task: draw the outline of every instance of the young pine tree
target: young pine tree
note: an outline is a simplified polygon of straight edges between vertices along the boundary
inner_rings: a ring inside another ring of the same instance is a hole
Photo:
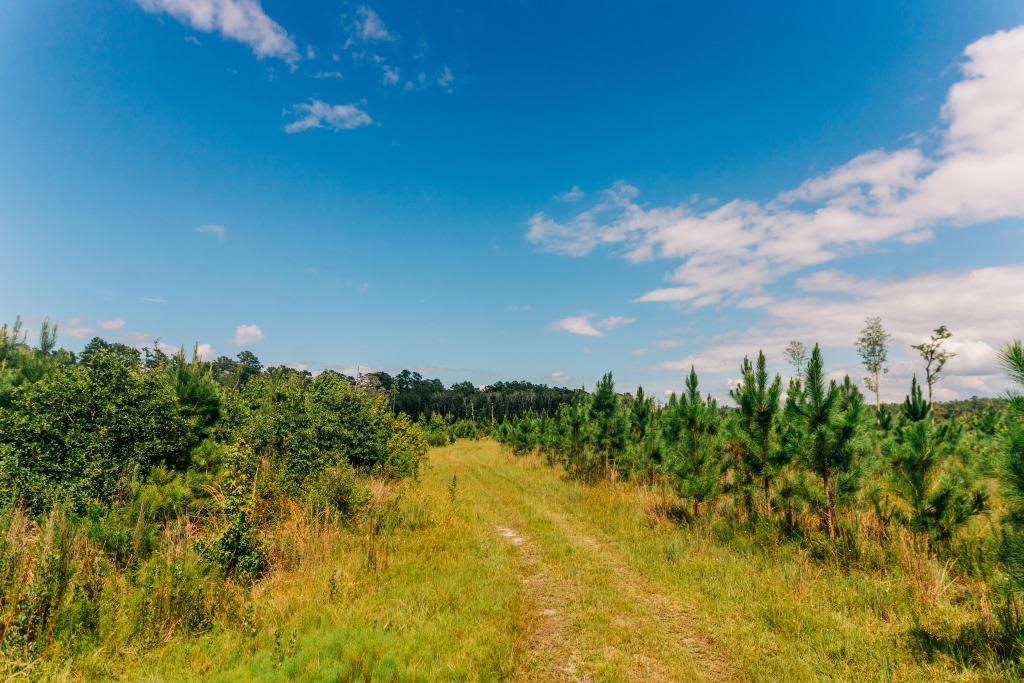
[[[948,430],[931,423],[931,403],[924,400],[915,378],[912,382],[911,392],[901,407],[900,423],[895,430],[894,437],[887,447],[891,468],[889,479],[889,490],[895,501],[894,517],[916,534],[939,543],[947,543],[970,518],[984,510],[987,499],[983,491],[971,482],[967,472],[953,455],[955,444],[948,436]]]
[[[1010,398],[1004,441],[1004,455],[1001,468],[1001,478],[1002,488],[1009,512],[1005,521],[1006,526],[1003,539],[1001,556],[1007,571],[1009,588],[1013,597],[1018,598],[1024,594],[1024,394],[1014,394]],[[1000,355],[1002,365],[1019,386],[1024,387],[1024,343],[1018,340],[1004,347]]]
[[[740,385],[731,391],[731,395],[737,406],[734,430],[735,447],[738,452],[744,481],[747,487],[759,483],[763,491],[766,513],[772,513],[772,480],[786,463],[787,454],[781,446],[780,433],[780,412],[781,378],[778,374],[770,383],[764,353],[759,351],[756,369],[746,357],[741,367],[742,379]],[[753,512],[748,490],[748,509]]]
[[[610,476],[615,462],[625,445],[625,432],[620,405],[619,396],[615,393],[612,373],[605,374],[597,384],[592,396],[590,408],[590,418],[595,449],[601,455],[605,476]]]
[[[676,490],[682,498],[691,501],[693,518],[699,515],[701,504],[712,499],[721,492],[724,478],[725,465],[722,421],[716,401],[709,396],[705,400],[700,396],[698,376],[692,367],[686,382],[686,390],[666,415],[666,421],[677,438],[668,445],[666,466]]]
[[[796,395],[790,395],[787,401],[787,411],[794,428],[787,433],[788,450],[804,464],[820,481],[823,497],[823,523],[831,539],[836,535],[836,509],[838,500],[850,492],[855,483],[858,457],[863,449],[862,430],[865,415],[863,397],[847,376],[842,386],[833,381],[826,385],[820,348],[815,344],[806,372],[806,382]]]

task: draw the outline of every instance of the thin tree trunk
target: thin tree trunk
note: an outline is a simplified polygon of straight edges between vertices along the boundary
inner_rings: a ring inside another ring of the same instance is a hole
[[[880,372],[876,370],[874,385],[876,397],[876,412],[880,410]]]
[[[763,476],[763,487],[765,499],[766,511],[769,516],[772,514],[773,510],[771,498],[771,484],[769,476]]]
[[[830,485],[830,479],[827,471],[822,475],[826,509],[826,524],[830,539],[835,539],[835,534],[833,508]]]

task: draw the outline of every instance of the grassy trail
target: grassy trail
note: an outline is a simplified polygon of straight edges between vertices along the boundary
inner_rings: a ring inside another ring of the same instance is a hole
[[[257,585],[249,609],[201,637],[175,639],[112,665],[99,653],[94,677],[134,680],[293,681],[556,681],[831,680],[870,681],[1002,680],[1001,672],[958,669],[944,654],[927,659],[911,651],[909,633],[916,622],[962,624],[974,610],[945,595],[925,603],[905,579],[888,574],[835,568],[790,545],[758,544],[743,536],[717,539],[713,531],[671,523],[653,512],[661,498],[656,492],[625,484],[582,485],[534,457],[514,458],[492,441],[467,441],[431,451],[431,467],[399,496],[400,522],[387,538],[374,539],[357,530],[320,536],[300,527],[292,532],[294,560]]]
[[[723,649],[697,627],[680,604],[636,571],[622,553],[584,516],[573,515],[564,496],[559,496],[559,485],[551,486],[551,473],[510,465],[491,443],[472,449],[448,449],[437,452],[434,461],[439,472],[450,472],[467,482],[466,488],[481,518],[514,546],[516,560],[521,569],[528,606],[524,655],[518,677],[525,680],[579,679],[618,680],[724,680],[738,677]]]

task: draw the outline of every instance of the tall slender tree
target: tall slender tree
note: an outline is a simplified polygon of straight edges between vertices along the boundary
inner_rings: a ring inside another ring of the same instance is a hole
[[[804,371],[807,361],[807,352],[805,344],[801,341],[795,340],[791,340],[784,351],[784,355],[788,363],[794,368],[794,372],[796,379],[802,381],[804,377]]]
[[[945,325],[940,325],[933,332],[927,341],[911,346],[918,351],[925,363],[925,378],[928,389],[928,398],[929,404],[933,399],[933,386],[941,379],[940,374],[948,360],[957,355],[944,348],[944,343],[951,338],[952,334]]]
[[[888,345],[892,338],[883,328],[880,317],[868,317],[865,322],[865,326],[855,343],[863,364],[868,374],[864,379],[866,387],[875,394],[876,404],[876,410],[880,410],[880,389],[882,376],[888,372],[887,364]]]
[[[667,462],[673,483],[681,497],[691,502],[693,517],[699,516],[701,504],[714,498],[722,489],[725,465],[724,450],[722,440],[722,421],[716,401],[709,395],[706,399],[701,397],[698,376],[692,366],[686,382],[686,389],[666,415],[666,422],[671,424],[670,429],[678,435],[677,439],[669,444]]]
[[[781,378],[778,374],[770,382],[764,352],[760,351],[758,357],[756,367],[745,357],[741,367],[742,378],[740,384],[730,392],[738,408],[736,420],[735,438],[744,474],[749,481],[759,481],[763,491],[766,512],[772,513],[772,481],[785,463],[787,453],[781,448],[780,433],[780,412]]]
[[[836,505],[840,492],[848,488],[856,472],[856,460],[862,446],[860,438],[863,421],[863,397],[848,378],[839,386],[834,380],[826,384],[820,348],[816,343],[807,366],[806,381],[800,393],[787,399],[787,412],[798,424],[796,430],[788,432],[789,445],[792,453],[803,460],[809,469],[820,479],[824,502],[823,523],[831,539],[836,535]]]

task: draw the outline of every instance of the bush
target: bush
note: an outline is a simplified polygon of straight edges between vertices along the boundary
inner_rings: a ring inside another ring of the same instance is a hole
[[[351,519],[363,510],[369,501],[370,494],[359,482],[355,469],[346,461],[325,469],[318,474],[307,479],[304,486],[304,498],[314,512],[328,511],[336,513],[343,519]]]

